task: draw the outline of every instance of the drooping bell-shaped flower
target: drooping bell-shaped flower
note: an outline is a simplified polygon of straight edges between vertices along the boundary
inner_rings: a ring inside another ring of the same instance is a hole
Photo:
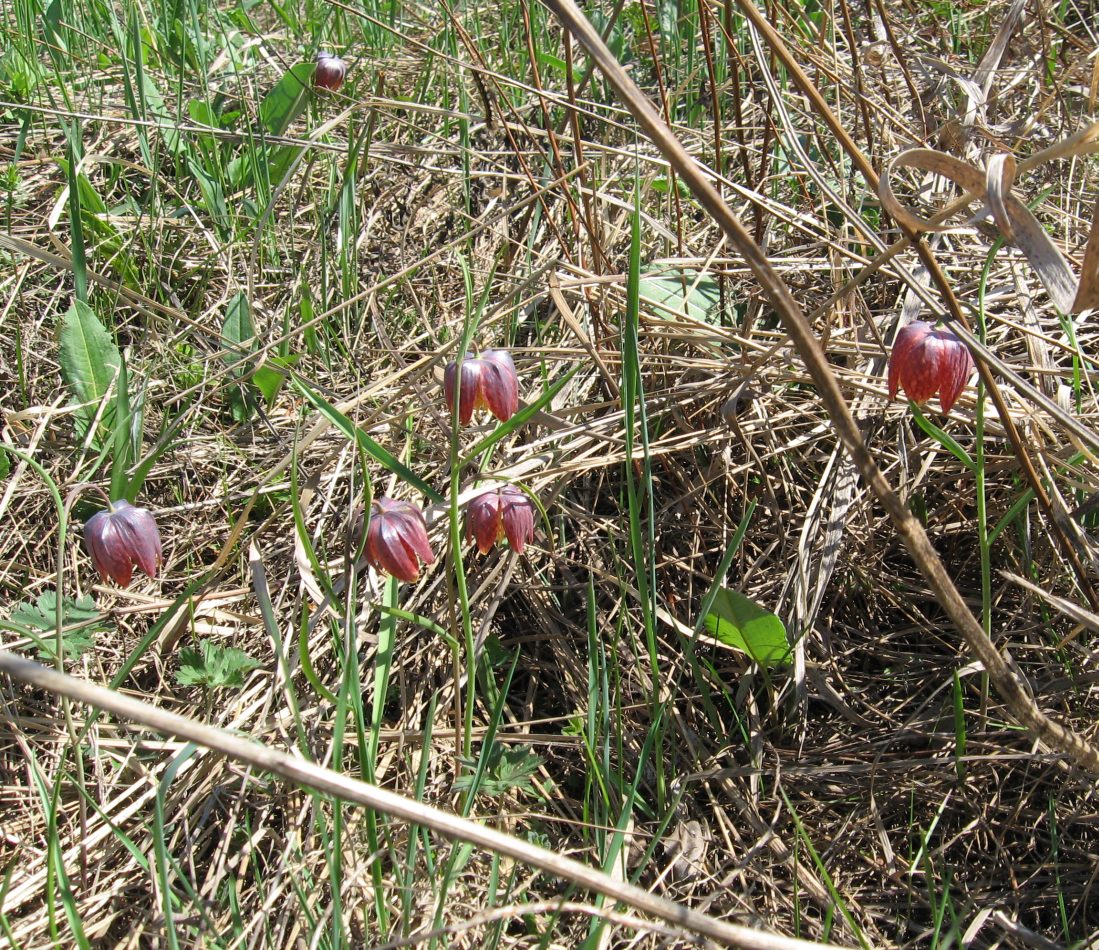
[[[512,485],[504,485],[478,495],[468,502],[466,519],[467,540],[475,540],[482,555],[488,553],[499,539],[506,537],[509,544],[517,553],[522,553],[525,545],[534,538],[535,505],[526,493]]]
[[[936,328],[929,322],[917,320],[910,323],[898,332],[889,360],[888,369],[888,390],[890,399],[895,398],[900,385],[908,398],[919,405],[938,392],[942,412],[949,412],[963,390],[974,367],[973,359],[967,347],[950,329]]]
[[[333,54],[322,50],[317,53],[315,70],[313,77],[313,83],[315,87],[333,91],[337,91],[343,84],[347,69],[346,65],[343,60]]]
[[[84,529],[84,540],[93,563],[104,580],[110,579],[124,587],[130,583],[135,564],[151,577],[155,576],[162,559],[162,549],[159,531],[153,516],[147,509],[136,507],[124,499],[110,503],[110,507],[93,515],[86,523]]]
[[[500,422],[509,420],[518,408],[518,381],[514,361],[506,350],[484,349],[477,358],[467,354],[462,362],[459,402],[459,420],[463,425],[468,424],[475,409],[480,408],[488,409]],[[457,363],[453,361],[447,364],[444,373],[444,394],[447,406],[453,413],[456,387]]]
[[[429,543],[425,520],[421,509],[411,502],[395,500],[385,496],[373,499],[365,552],[367,560],[372,566],[406,582],[415,582],[420,574],[418,559],[426,564],[434,563],[435,557]]]

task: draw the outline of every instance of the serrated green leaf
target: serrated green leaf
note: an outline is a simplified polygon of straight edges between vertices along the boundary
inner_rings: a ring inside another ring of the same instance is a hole
[[[208,639],[202,639],[198,649],[185,648],[180,651],[180,667],[176,681],[182,685],[201,685],[209,688],[240,687],[244,682],[244,674],[261,665],[243,651],[232,647],[225,647]]]
[[[41,592],[35,603],[23,602],[14,607],[5,626],[35,641],[39,658],[53,662],[56,658],[56,648],[57,598],[54,589]],[[65,598],[62,605],[63,647],[66,658],[75,659],[95,644],[95,633],[111,630],[90,596],[85,595],[78,600]]]
[[[787,665],[791,662],[791,653],[784,624],[777,615],[765,609],[738,591],[722,587],[717,593],[709,610],[704,619],[705,625],[710,634],[723,643],[745,653],[762,666],[767,667]]]
[[[108,391],[118,371],[121,358],[117,345],[88,304],[79,300],[62,316],[59,335],[60,347],[59,359],[63,376],[79,406],[74,414],[78,437],[83,437],[94,419],[100,403]],[[97,438],[96,447],[103,447]]]
[[[498,797],[510,791],[528,793],[533,791],[532,778],[543,764],[543,759],[528,748],[520,746],[508,748],[495,741],[488,753],[485,770],[481,777],[477,791],[491,797]],[[472,789],[475,774],[461,774],[455,781],[455,788],[462,791]],[[472,769],[477,763],[468,763]]]
[[[23,602],[14,607],[11,614],[12,621],[30,627],[52,632],[56,625],[57,598],[54,589],[41,592],[35,604]],[[88,623],[95,620],[103,620],[91,597],[85,594],[77,601],[66,597],[63,602],[63,624],[70,625]]]

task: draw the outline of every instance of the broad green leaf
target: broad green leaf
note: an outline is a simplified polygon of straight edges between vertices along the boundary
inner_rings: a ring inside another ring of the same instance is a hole
[[[256,332],[251,316],[250,305],[245,292],[239,292],[230,300],[221,333],[221,338],[227,349],[223,354],[223,359],[228,366],[236,366],[254,349]]]
[[[268,149],[267,177],[272,186],[280,184],[290,169],[293,163],[306,149],[296,146],[279,146]]]
[[[82,211],[95,215],[106,214],[107,210],[106,205],[85,174],[81,172],[76,175],[77,186],[79,190]]]
[[[224,191],[219,181],[210,175],[200,163],[187,159],[187,166],[199,187],[206,210],[214,222],[220,227],[225,227],[228,223],[228,215],[224,195]]]
[[[313,63],[299,63],[287,71],[276,85],[264,98],[260,105],[259,116],[263,127],[270,135],[282,136],[305,108],[311,88],[312,78],[315,67]]]
[[[651,304],[658,305],[653,308],[658,316],[680,315],[701,322],[712,322],[720,301],[719,287],[715,278],[691,269],[664,271],[658,274],[646,273],[640,278],[639,295]]]
[[[717,593],[704,620],[707,629],[717,640],[747,654],[763,667],[788,665],[791,660],[790,649],[784,624],[775,614],[768,611],[737,591],[723,587]]]
[[[255,347],[255,329],[252,321],[249,301],[243,292],[239,292],[230,300],[222,329],[221,336],[225,349],[221,356],[235,379],[243,376],[247,370],[248,355]],[[228,396],[231,414],[235,422],[245,422],[250,419],[255,409],[255,400],[251,382],[246,380],[232,388]]]
[[[652,183],[653,190],[659,193],[665,194],[671,192],[671,178],[662,176],[654,179]],[[689,197],[691,193],[689,187],[680,179],[676,177],[675,181],[677,193],[682,197]],[[681,282],[677,280],[676,283],[681,287]]]
[[[267,361],[256,370],[252,377],[252,381],[256,387],[263,395],[268,405],[272,405],[279,391],[287,379],[288,374],[279,369],[294,366],[298,359],[297,355],[284,357],[276,356],[269,356]]]
[[[78,436],[83,438],[97,413],[99,404],[107,393],[119,369],[121,357],[117,346],[90,306],[78,299],[61,318],[59,359],[63,376],[79,406],[75,412],[75,422]]]
[[[567,70],[567,65],[564,60],[545,51],[538,50],[537,57],[540,64],[551,67],[564,75]]]
[[[219,128],[219,122],[218,118],[210,104],[203,100],[189,100],[187,106],[188,115],[195,124],[209,126],[215,128]]]
[[[156,122],[164,142],[169,152],[176,157],[188,155],[190,151],[187,141],[177,130],[178,119],[173,110],[169,109],[159,89],[142,67],[139,72],[137,88],[141,104],[147,116]]]
[[[5,98],[26,99],[42,80],[42,71],[37,63],[28,59],[14,46],[10,46],[0,59],[0,88],[5,87],[9,95]]]
[[[86,255],[104,258],[116,270],[126,285],[134,289],[139,287],[139,270],[129,251],[129,242],[111,220],[107,205],[84,173],[72,175],[71,171],[72,163],[66,158],[58,158],[57,163],[66,174],[70,183],[70,206],[73,211],[79,209],[83,245]],[[75,195],[73,191],[73,182],[75,182]]]
[[[255,157],[255,150],[249,148],[243,154],[232,159],[226,167],[226,175],[230,191],[235,192],[243,188],[252,181]]]

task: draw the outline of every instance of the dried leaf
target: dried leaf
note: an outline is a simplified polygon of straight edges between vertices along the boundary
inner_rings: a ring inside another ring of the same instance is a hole
[[[884,208],[908,229],[919,232],[948,230],[952,225],[942,223],[947,215],[941,214],[929,220],[911,211],[896,198],[890,183],[894,170],[901,167],[912,167],[942,175],[961,187],[966,194],[945,211],[957,213],[976,200],[983,206],[978,212],[991,214],[1005,240],[1016,245],[1023,253],[1038,275],[1054,303],[1063,313],[1075,312],[1077,297],[1077,282],[1066,260],[1032,213],[1011,191],[1015,169],[1014,159],[1009,156],[999,156],[990,163],[986,175],[970,164],[934,149],[918,148],[905,151],[891,161],[880,181],[880,195]]]
[[[705,873],[704,868],[711,836],[710,830],[695,819],[684,822],[679,822],[671,833],[662,842],[664,853],[670,860],[669,875],[673,881],[680,882],[697,879]]]
[[[1070,312],[1076,313],[1088,309],[1099,308],[1099,201],[1097,199],[1085,252],[1080,283]]]

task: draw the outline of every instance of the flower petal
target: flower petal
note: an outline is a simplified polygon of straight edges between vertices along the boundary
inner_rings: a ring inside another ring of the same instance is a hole
[[[916,320],[908,324],[897,333],[888,364],[888,391],[890,400],[896,397],[899,383],[903,382],[906,370],[911,365],[913,349],[920,345],[932,329],[932,325],[925,321]],[[906,394],[910,392],[905,385]]]
[[[925,402],[939,390],[941,381],[940,372],[940,361],[941,351],[939,341],[931,334],[923,338],[910,349],[900,367],[900,381],[908,398],[919,405]]]
[[[400,529],[390,516],[379,516],[374,549],[377,560],[376,565],[400,580],[407,582],[413,582],[418,579],[419,566],[411,550],[404,542]]]
[[[136,507],[124,501],[114,502],[116,510],[114,514],[118,529],[118,533],[124,548],[141,569],[151,577],[155,577],[162,558],[161,540],[157,526],[151,513],[146,509]]]
[[[425,523],[422,513],[418,508],[408,503],[406,508],[392,514],[399,531],[402,542],[426,564],[434,563],[435,556],[430,546]]]
[[[525,544],[533,539],[534,531],[534,516],[533,503],[520,489],[505,489],[506,497],[501,499],[503,527],[511,547],[518,553],[522,553]]]
[[[343,83],[346,73],[346,64],[338,57],[326,51],[319,51],[316,57],[316,64],[313,79],[314,86],[334,91],[338,90]]]
[[[462,363],[461,381],[459,401],[459,421],[463,426],[470,422],[474,410],[480,398],[480,372],[479,361],[467,354]],[[455,380],[457,372],[457,363],[453,361],[448,363],[444,371],[444,397],[448,408],[453,414],[455,393]]]
[[[427,536],[426,524],[421,510],[410,502],[398,501],[382,496],[374,499],[367,535],[365,552],[368,562],[378,570],[382,570],[405,582],[413,582],[419,578],[419,564],[416,557],[429,564],[434,562],[435,558]]]
[[[483,350],[481,355],[482,371],[482,394],[487,408],[501,421],[507,421],[518,410],[518,386],[517,375],[513,359],[506,350]]]
[[[84,528],[85,543],[94,565],[105,580],[110,579],[122,586],[130,584],[135,563],[151,576],[155,576],[162,559],[161,540],[154,517],[147,509],[136,507],[124,499],[111,502],[108,510],[98,512],[89,519]]]
[[[467,506],[467,539],[474,538],[481,554],[487,554],[497,541],[502,531],[500,516],[500,500],[498,491],[488,491],[472,499]]]
[[[973,358],[965,344],[950,331],[939,331],[949,335],[950,339],[943,339],[939,373],[941,382],[939,397],[943,413],[949,412],[965,387],[974,366]]]
[[[116,526],[109,511],[101,511],[92,516],[86,524],[84,531],[85,543],[93,563],[104,580],[112,580],[121,586],[128,586],[132,578],[133,562],[118,540]]]

